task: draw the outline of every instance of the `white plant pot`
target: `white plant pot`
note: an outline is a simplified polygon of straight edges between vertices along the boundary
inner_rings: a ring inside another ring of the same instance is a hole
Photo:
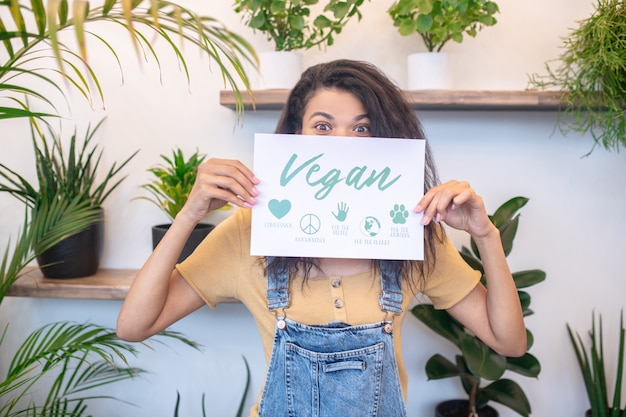
[[[437,52],[427,52],[423,53],[417,53],[409,55],[407,61],[407,68],[408,90],[447,90],[452,89],[452,78],[451,73],[450,58],[447,53]]]
[[[291,89],[299,79],[303,69],[302,56],[299,52],[291,51],[272,51],[259,53],[259,62],[260,78],[259,83],[261,89]]]

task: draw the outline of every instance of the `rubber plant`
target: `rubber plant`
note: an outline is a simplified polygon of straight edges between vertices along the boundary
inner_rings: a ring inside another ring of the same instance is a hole
[[[520,358],[506,357],[495,352],[470,332],[460,323],[444,310],[437,310],[430,304],[419,304],[412,309],[412,314],[428,327],[455,345],[461,351],[452,361],[439,354],[434,355],[426,362],[426,375],[431,380],[459,377],[469,401],[469,416],[478,416],[477,411],[491,401],[497,402],[526,417],[531,414],[531,406],[522,388],[514,381],[503,377],[505,371],[511,371],[527,377],[538,377],[541,367],[537,358],[528,352]],[[502,204],[490,217],[491,221],[499,230],[506,257],[511,253],[520,218],[519,210],[527,204],[528,199],[524,197],[515,197]],[[530,308],[531,296],[524,290],[545,280],[546,274],[543,270],[531,269],[512,273],[518,293],[524,316],[534,314]],[[470,247],[463,246],[459,253],[469,265],[482,273],[481,282],[486,285],[483,266],[475,242],[470,239]],[[532,333],[527,329],[528,350],[532,347],[533,341]],[[487,385],[482,384],[483,380],[492,381]]]
[[[562,47],[563,51],[557,60],[547,62],[545,66],[547,74],[541,75],[535,73],[530,75],[529,88],[561,91],[561,106],[559,111],[558,128],[564,134],[575,132],[585,135],[590,135],[595,143],[587,155],[591,154],[595,148],[602,147],[606,150],[618,152],[626,145],[626,7],[623,0],[597,0],[595,9],[590,17],[579,22],[578,27],[572,30],[569,36],[564,39]]]
[[[235,0],[234,8],[235,12],[242,14],[245,24],[254,30],[264,33],[269,41],[273,43],[276,51],[288,51],[305,50],[317,46],[331,46],[334,42],[334,37],[340,33],[351,18],[355,16],[360,20],[362,15],[359,10],[364,0],[329,0],[325,3],[315,0]],[[321,12],[316,13],[322,5]]]
[[[592,314],[592,326],[588,336],[589,346],[579,334],[573,331],[568,323],[567,329],[571,343],[576,355],[577,360],[585,386],[586,391],[590,404],[590,409],[592,417],[626,417],[626,402],[622,404],[621,398],[624,370],[626,330],[621,312],[619,331],[617,335],[618,345],[613,394],[608,391],[610,383],[608,378],[604,353],[604,341],[602,319],[600,314],[597,319],[595,313]]]
[[[497,21],[494,15],[499,11],[497,3],[487,0],[398,0],[389,8],[388,12],[399,32],[403,36],[410,36],[416,33],[420,36],[429,52],[440,52],[444,46],[450,41],[461,43],[465,34],[474,38],[483,27],[496,25]]]

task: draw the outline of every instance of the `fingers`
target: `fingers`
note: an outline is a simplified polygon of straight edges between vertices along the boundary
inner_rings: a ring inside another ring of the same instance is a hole
[[[246,166],[239,161],[213,158],[203,163],[198,169],[196,181],[185,205],[179,214],[196,222],[201,220],[209,212],[220,208],[229,203],[239,207],[250,207],[258,202],[256,197],[259,193],[256,186],[260,181]]]
[[[429,224],[432,220],[438,222],[446,220],[451,211],[455,210],[459,207],[474,199],[476,195],[474,191],[467,182],[452,180],[434,187],[429,190],[420,201],[414,210],[416,213],[423,212],[421,224],[425,225]]]
[[[234,204],[241,207],[250,207],[257,203],[256,197],[259,193],[255,186],[260,182],[250,169],[239,161],[213,158],[201,165],[198,170],[198,177],[197,181],[201,187],[213,198]]]

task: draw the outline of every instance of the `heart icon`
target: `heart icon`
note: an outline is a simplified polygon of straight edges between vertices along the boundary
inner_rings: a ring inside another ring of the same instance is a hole
[[[291,202],[288,200],[283,200],[279,201],[275,199],[269,201],[268,207],[270,211],[275,217],[279,219],[283,217],[290,211],[291,207]]]

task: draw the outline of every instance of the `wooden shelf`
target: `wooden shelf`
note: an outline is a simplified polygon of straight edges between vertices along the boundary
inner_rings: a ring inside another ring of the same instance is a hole
[[[7,296],[51,298],[90,299],[113,300],[123,300],[125,297],[137,271],[130,269],[102,269],[92,276],[79,278],[57,279],[44,278],[38,267],[29,267],[26,271],[14,284],[9,290]]]
[[[562,93],[557,91],[511,91],[449,90],[426,90],[422,91],[405,91],[414,109],[419,110],[494,110],[555,111],[560,108],[560,100]],[[243,96],[245,109],[252,110],[256,105],[256,110],[282,110],[290,90],[254,90],[251,96],[244,93]],[[231,109],[235,110],[235,96],[232,91],[224,90],[220,92],[220,104]]]

